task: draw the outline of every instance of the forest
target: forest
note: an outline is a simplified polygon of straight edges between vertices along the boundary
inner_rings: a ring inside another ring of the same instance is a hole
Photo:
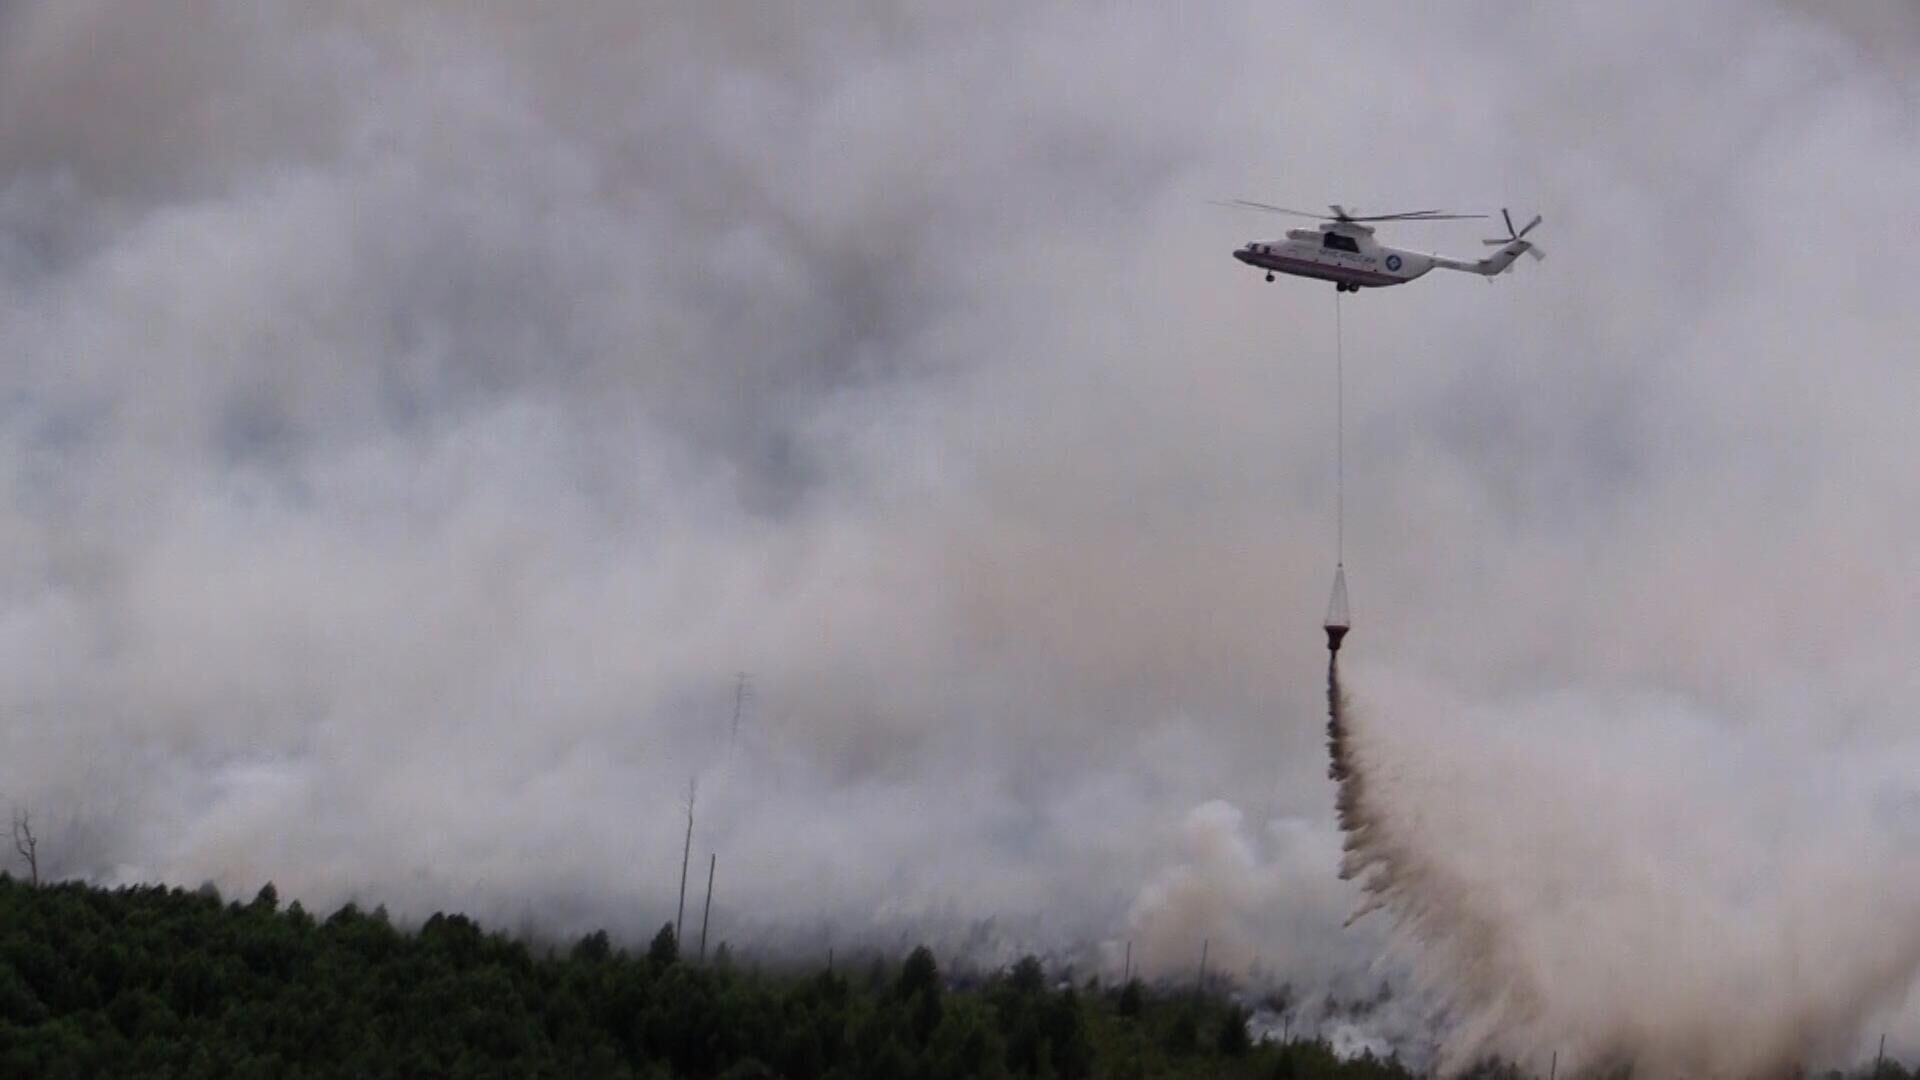
[[[37,886],[0,874],[0,1077],[130,1077],[259,1078],[346,1077],[790,1078],[794,1080],[996,1077],[1212,1077],[1284,1080],[1411,1080],[1411,1072],[1394,1059],[1340,1058],[1319,1040],[1253,1041],[1245,1008],[1228,997],[1172,988],[1075,982],[1031,957],[987,976],[951,979],[925,947],[892,961],[873,959],[854,970],[762,971],[719,950],[706,964],[683,958],[670,923],[642,951],[628,952],[597,931],[565,946],[531,946],[458,915],[436,914],[411,931],[351,904],[321,919],[265,887],[248,903],[224,901],[212,888]],[[1495,1062],[1476,1070],[1482,1077],[1519,1077]],[[1880,1080],[1908,1080],[1899,1066],[1888,1066]]]

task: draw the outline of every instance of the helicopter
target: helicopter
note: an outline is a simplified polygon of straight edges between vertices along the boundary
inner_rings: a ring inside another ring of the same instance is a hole
[[[1356,217],[1338,204],[1330,205],[1332,216],[1288,209],[1263,203],[1235,199],[1219,204],[1324,221],[1317,229],[1290,229],[1283,240],[1249,242],[1232,253],[1236,260],[1266,271],[1266,281],[1273,282],[1277,273],[1330,281],[1342,292],[1404,284],[1438,268],[1477,273],[1489,279],[1507,271],[1522,252],[1543,260],[1545,253],[1525,236],[1543,221],[1539,215],[1517,230],[1507,209],[1500,211],[1509,235],[1482,241],[1501,249],[1484,259],[1468,260],[1392,247],[1376,242],[1371,222],[1488,219],[1488,214],[1424,210]]]

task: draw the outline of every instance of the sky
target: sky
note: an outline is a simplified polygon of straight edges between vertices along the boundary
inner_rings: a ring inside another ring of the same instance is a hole
[[[1920,944],[1858,935],[1881,918],[1920,924],[1916,529],[1911,207],[1920,172],[1920,19],[1907,4],[1334,5],[812,4],[792,11],[604,0],[517,7],[432,0],[0,0],[0,801],[35,814],[47,868],[93,879],[276,888],[320,910],[356,898],[410,917],[459,908],[506,924],[644,935],[674,915],[689,779],[696,780],[694,861],[718,854],[715,920],[729,938],[799,949],[926,938],[985,964],[1034,947],[1187,972],[1205,939],[1221,969],[1356,991],[1453,972],[1381,913],[1354,924],[1326,772],[1321,614],[1334,563],[1334,292],[1319,282],[1264,282],[1228,254],[1288,226],[1208,200],[1537,211],[1548,257],[1487,284],[1453,273],[1343,298],[1350,687],[1424,855],[1476,886],[1524,942],[1513,969],[1561,992],[1524,1018],[1468,1002],[1541,1046],[1597,1025],[1637,1031],[1681,964],[1693,1003],[1777,984],[1780,1024],[1802,1023],[1808,994],[1843,1000],[1788,1041],[1844,1058],[1886,1029],[1891,1049],[1920,1054],[1920,1003],[1907,1003]],[[1486,222],[1383,228],[1388,242],[1473,255]],[[1729,1019],[1662,1004],[1678,1047]],[[739,672],[753,689],[734,736]]]

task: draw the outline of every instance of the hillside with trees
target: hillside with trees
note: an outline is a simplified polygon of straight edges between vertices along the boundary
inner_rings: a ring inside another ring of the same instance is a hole
[[[876,961],[855,971],[761,974],[720,955],[704,966],[682,959],[669,925],[639,954],[618,950],[602,932],[564,948],[536,950],[457,915],[435,915],[413,932],[350,905],[322,918],[279,900],[270,885],[248,903],[224,902],[213,892],[150,887],[107,890],[72,883],[39,887],[0,875],[0,1077],[702,1077],[877,1078],[1206,1076],[1211,1077],[1394,1077],[1407,1075],[1392,1062],[1340,1062],[1321,1044],[1253,1045],[1241,1011],[1226,1001],[1157,995],[1135,982],[1118,989],[1055,982],[1035,959],[963,986],[952,985],[925,948],[895,964]]]
[[[706,965],[681,958],[671,924],[643,952],[628,953],[597,932],[562,948],[534,948],[457,915],[436,914],[412,932],[351,904],[321,919],[278,898],[270,884],[248,903],[224,902],[214,891],[145,887],[108,890],[72,883],[38,887],[0,874],[0,1077],[382,1078],[386,1077],[751,1078],[911,1080],[974,1077],[1202,1077],[1270,1080],[1412,1080],[1398,1061],[1338,1058],[1321,1041],[1253,1042],[1243,1009],[1222,998],[1062,979],[1031,958],[984,978],[948,979],[924,947],[895,964],[875,960],[858,970],[762,973],[732,962],[723,949]],[[1907,1073],[1889,1064],[1881,1080],[1906,1080]],[[1481,1075],[1517,1077],[1512,1071],[1489,1065]]]

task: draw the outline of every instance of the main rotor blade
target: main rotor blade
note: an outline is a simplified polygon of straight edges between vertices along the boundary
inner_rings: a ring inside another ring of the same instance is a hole
[[[1256,210],[1324,221],[1354,222],[1481,219],[1490,215],[1480,213],[1465,213],[1437,210],[1423,210],[1377,215],[1358,216],[1347,214],[1342,208],[1335,206],[1338,216],[1314,213],[1243,199],[1209,200],[1214,205]]]
[[[1215,205],[1283,214],[1318,220],[1336,220],[1325,215],[1295,210],[1263,203],[1240,199],[1209,201]]]
[[[1399,213],[1350,217],[1346,220],[1358,222],[1383,221],[1393,221],[1482,219],[1489,215],[1476,213],[1462,213],[1434,210],[1422,210]]]

